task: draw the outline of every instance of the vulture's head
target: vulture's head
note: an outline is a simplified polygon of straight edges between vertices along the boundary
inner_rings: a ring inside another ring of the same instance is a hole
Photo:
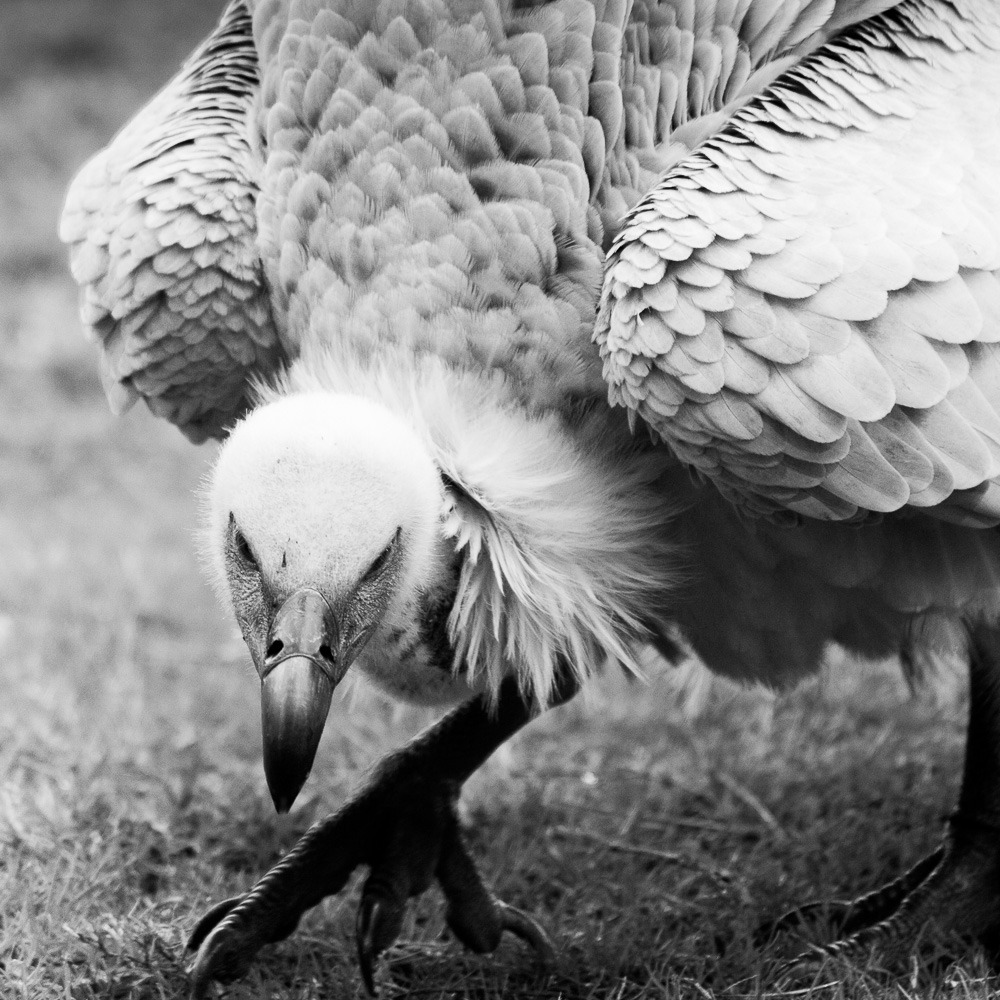
[[[411,610],[435,563],[434,553],[441,536],[442,484],[435,464],[419,437],[387,409],[358,397],[319,392],[288,396],[260,407],[239,423],[222,448],[207,491],[209,555],[228,595],[261,679],[265,773],[278,811],[288,809],[308,775],[329,709],[333,690],[362,650]]]

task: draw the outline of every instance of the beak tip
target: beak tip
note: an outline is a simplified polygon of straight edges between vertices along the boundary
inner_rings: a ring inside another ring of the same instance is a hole
[[[280,813],[288,812],[305,783],[311,770],[330,705],[333,687],[326,675],[307,658],[296,656],[279,663],[268,675],[262,685],[262,723],[264,771],[275,808]]]
[[[279,814],[285,814],[289,812],[294,802],[296,796],[292,796],[277,794],[272,791],[272,798],[276,812]]]
[[[291,781],[286,778],[282,781],[273,781],[271,775],[267,775],[269,790],[276,813],[285,814],[289,812],[296,800],[308,774],[308,772],[299,780]]]
[[[311,771],[315,747],[311,748],[313,752],[299,753],[280,752],[283,748],[277,749],[265,746],[264,769],[269,791],[276,810],[280,814],[287,813],[295,802]]]

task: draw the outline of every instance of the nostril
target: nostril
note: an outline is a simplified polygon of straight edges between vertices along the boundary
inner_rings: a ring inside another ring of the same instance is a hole
[[[283,649],[283,642],[279,639],[275,639],[268,648],[266,652],[266,658],[271,659],[279,655]]]
[[[335,658],[329,644],[324,644],[319,647],[319,655],[329,662],[333,662]]]

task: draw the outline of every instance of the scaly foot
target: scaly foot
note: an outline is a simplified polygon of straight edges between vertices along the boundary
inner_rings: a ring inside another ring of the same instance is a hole
[[[898,878],[877,889],[851,900],[817,900],[804,904],[760,925],[754,933],[754,943],[762,947],[783,933],[794,933],[804,936],[818,924],[824,924],[833,930],[839,938],[845,938],[890,916],[909,893],[925,880],[938,865],[944,855],[944,847],[939,847]]]
[[[843,937],[829,944],[812,946],[782,965],[777,974],[777,979],[801,981],[813,977],[820,967],[839,958],[868,968],[874,964],[883,969],[901,969],[912,954],[921,953],[928,959],[943,957],[949,945],[973,940],[993,942],[1000,927],[1000,831],[991,825],[957,817],[951,823],[943,845],[892,883],[851,903],[836,903],[831,914]],[[780,918],[765,929],[770,932],[786,928],[818,911],[820,904],[812,904]]]
[[[371,869],[362,891],[357,920],[356,939],[362,975],[369,991],[374,992],[374,969],[377,958],[399,935],[408,899],[421,893],[436,879],[447,901],[447,924],[463,944],[477,952],[494,951],[505,929],[520,937],[548,958],[554,951],[543,929],[527,915],[495,898],[485,886],[463,842],[455,809],[462,783],[490,752],[531,717],[514,685],[504,685],[495,710],[479,699],[459,708],[406,747],[385,759],[366,786],[334,815],[318,823],[245,895],[217,905],[199,922],[188,944],[198,952],[191,969],[193,998],[204,996],[212,980],[230,981],[245,974],[261,946],[291,935],[303,914],[327,896],[341,891],[354,869],[365,864]]]
[[[197,925],[188,946],[199,951],[192,969],[193,997],[203,997],[211,980],[229,981],[244,975],[260,947],[292,934],[302,914],[326,895],[340,891],[356,866],[370,865],[358,910],[356,938],[362,976],[369,991],[373,993],[375,960],[399,935],[408,898],[422,893],[436,877],[447,900],[447,924],[463,944],[477,952],[494,951],[505,929],[524,939],[546,958],[552,956],[552,946],[544,930],[526,914],[494,898],[483,883],[462,840],[455,811],[457,789],[429,780],[382,796],[376,786],[309,831],[294,849],[247,894],[215,906]]]

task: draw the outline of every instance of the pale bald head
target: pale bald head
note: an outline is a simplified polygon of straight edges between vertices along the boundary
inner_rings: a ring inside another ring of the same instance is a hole
[[[440,512],[440,478],[423,442],[404,423],[380,405],[358,397],[318,392],[285,397],[258,408],[237,426],[220,453],[208,491],[210,554],[218,574],[226,579],[225,541],[231,517],[247,541],[264,577],[286,590],[308,585],[335,594],[354,585],[399,530],[401,546],[399,590],[407,590],[418,582],[421,567],[429,564]]]

